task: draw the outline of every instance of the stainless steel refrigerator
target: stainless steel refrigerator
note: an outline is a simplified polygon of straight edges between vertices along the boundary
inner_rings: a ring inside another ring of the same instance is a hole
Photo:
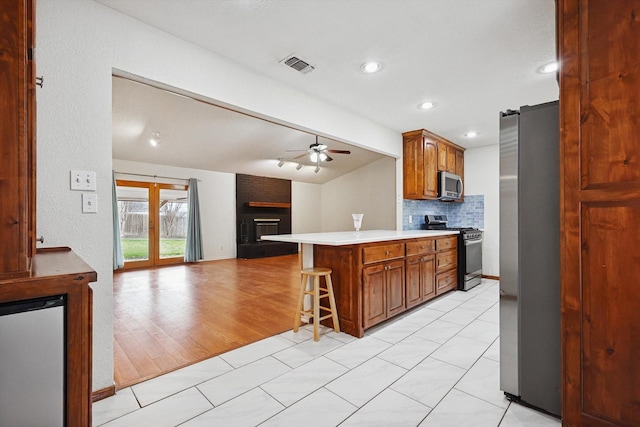
[[[559,416],[561,411],[560,298],[559,133],[558,101],[532,106],[522,106],[519,111],[508,110],[500,114],[500,357],[500,387],[508,398]]]

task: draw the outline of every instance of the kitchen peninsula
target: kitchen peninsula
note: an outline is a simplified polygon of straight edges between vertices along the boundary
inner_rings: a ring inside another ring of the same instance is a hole
[[[268,240],[301,244],[301,268],[324,267],[332,269],[332,278],[341,331],[362,338],[364,330],[444,293],[455,289],[457,284],[457,231],[402,230],[371,230],[358,232],[335,232],[262,236],[263,240]],[[332,327],[330,318],[323,322]]]

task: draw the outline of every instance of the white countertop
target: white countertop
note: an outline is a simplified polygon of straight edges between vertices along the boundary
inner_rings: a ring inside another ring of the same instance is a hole
[[[354,231],[295,234],[269,235],[264,235],[260,238],[264,240],[295,243],[313,244],[335,246],[398,240],[460,234],[458,231],[438,230],[406,230],[402,231],[388,230],[365,230],[358,233]]]

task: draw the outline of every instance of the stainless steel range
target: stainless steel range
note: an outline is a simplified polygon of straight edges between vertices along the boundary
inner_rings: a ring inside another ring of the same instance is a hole
[[[425,215],[425,229],[430,230],[446,230],[459,231],[458,240],[458,290],[467,291],[481,283],[482,272],[482,249],[483,231],[476,228],[468,227],[447,227],[447,215]]]

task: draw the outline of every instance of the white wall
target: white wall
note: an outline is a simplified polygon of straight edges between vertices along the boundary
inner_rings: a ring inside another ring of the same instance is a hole
[[[345,231],[354,230],[351,213],[363,213],[362,230],[372,230],[377,229],[396,230],[396,159],[386,157],[329,182],[322,186],[322,231]]]
[[[188,92],[201,95],[206,99],[344,141],[398,157],[403,153],[400,134],[333,105],[256,74],[229,61],[89,0],[38,0],[36,12],[37,73],[45,77],[45,86],[37,90],[38,149],[37,190],[37,233],[46,237],[46,246],[69,245],[98,272],[98,282],[94,284],[93,389],[98,390],[113,385],[112,268],[112,229],[110,205],[112,163],[111,158],[111,80],[113,71],[132,74]],[[69,191],[69,173],[71,169],[96,171],[99,212],[95,214],[80,214],[80,192]],[[365,215],[365,227],[372,226]]]
[[[485,225],[483,247],[483,274],[494,276],[499,276],[499,144],[472,149],[466,149],[465,154],[465,195],[484,195],[484,221]]]
[[[294,181],[292,183],[292,233],[313,233],[322,231],[321,226],[322,186],[318,184],[303,183]]]
[[[235,174],[174,167],[113,159],[113,169],[118,172],[127,172],[187,179],[192,178],[198,178],[198,192],[200,203],[201,222],[203,239],[204,260],[211,260],[232,258],[236,257],[236,244],[235,207],[236,200],[235,187],[236,183]],[[135,181],[153,181],[153,178],[146,178],[126,175],[120,178]],[[175,181],[158,178],[156,182],[177,183]]]

